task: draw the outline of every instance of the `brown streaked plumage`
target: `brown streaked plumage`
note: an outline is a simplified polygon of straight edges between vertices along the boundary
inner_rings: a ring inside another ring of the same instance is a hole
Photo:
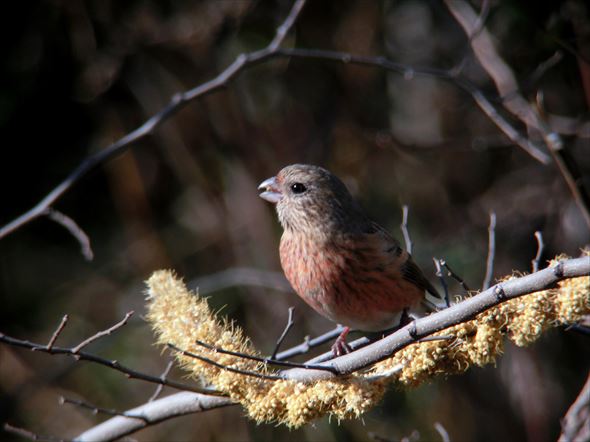
[[[338,178],[325,169],[311,165],[295,164],[283,168],[276,176],[264,181],[259,187],[262,198],[275,204],[280,222],[284,229],[280,245],[280,258],[285,275],[299,296],[320,314],[338,323],[365,331],[381,331],[398,325],[402,312],[425,303],[425,291],[440,297],[409,255],[391,235],[380,226],[368,218],[352,198],[345,186]],[[347,330],[334,350],[339,354]]]

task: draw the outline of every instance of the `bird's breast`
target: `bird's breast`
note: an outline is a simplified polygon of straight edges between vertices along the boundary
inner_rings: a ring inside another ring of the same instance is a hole
[[[423,297],[424,292],[400,276],[398,255],[386,259],[379,253],[353,239],[325,242],[317,242],[307,236],[285,233],[281,239],[280,253],[281,263],[286,276],[296,292],[312,307],[319,313],[334,321],[367,331],[384,329],[394,325],[393,321],[404,308],[413,306]]]

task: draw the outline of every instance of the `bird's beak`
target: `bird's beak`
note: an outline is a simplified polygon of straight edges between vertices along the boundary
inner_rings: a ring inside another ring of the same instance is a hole
[[[276,181],[276,177],[271,177],[262,182],[258,187],[258,189],[263,191],[259,196],[263,199],[271,203],[276,204],[282,199],[283,195],[280,191]]]

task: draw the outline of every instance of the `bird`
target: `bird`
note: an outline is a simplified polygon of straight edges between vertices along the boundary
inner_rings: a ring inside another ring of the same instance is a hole
[[[419,318],[426,311],[436,309],[436,305],[428,299],[426,293],[436,298],[442,298],[401,244],[382,227],[368,217],[340,179],[324,168],[307,164],[292,164],[281,169],[277,175],[263,181],[258,188],[261,198],[275,205],[279,221],[283,229],[279,248],[281,265],[285,275],[296,293],[319,314],[345,327],[332,346],[333,353],[338,356],[351,351],[346,342],[347,333],[352,329],[368,332],[379,332],[403,325],[402,321],[414,312]]]

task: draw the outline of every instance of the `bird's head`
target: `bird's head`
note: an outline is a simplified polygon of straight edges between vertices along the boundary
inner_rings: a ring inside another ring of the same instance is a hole
[[[263,181],[257,189],[262,190],[260,197],[276,205],[278,216],[282,226],[285,230],[305,232],[325,232],[335,229],[341,229],[355,223],[362,215],[342,181],[325,169],[314,165],[294,164],[284,168],[275,176]]]

